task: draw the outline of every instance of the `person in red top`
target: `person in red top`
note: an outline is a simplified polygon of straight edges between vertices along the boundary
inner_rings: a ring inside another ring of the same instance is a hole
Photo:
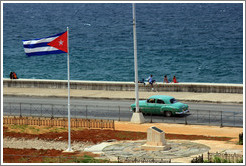
[[[13,73],[13,79],[18,79],[17,76],[17,75],[14,71]]]
[[[175,75],[173,78],[173,83],[178,83],[178,80],[177,82]]]

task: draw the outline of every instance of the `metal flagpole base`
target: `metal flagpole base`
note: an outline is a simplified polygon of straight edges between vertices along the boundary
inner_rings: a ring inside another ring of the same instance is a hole
[[[136,123],[140,124],[145,122],[145,120],[143,114],[140,112],[134,112],[131,119],[131,123]]]
[[[69,148],[64,151],[62,152],[65,153],[73,153],[74,151],[70,148]]]

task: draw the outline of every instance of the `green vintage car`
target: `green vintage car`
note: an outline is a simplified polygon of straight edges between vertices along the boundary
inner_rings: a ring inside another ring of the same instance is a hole
[[[149,99],[145,100],[140,100],[139,103],[139,109],[144,115],[149,114],[155,114],[164,115],[168,117],[173,116],[171,115],[185,114],[189,112],[188,108],[189,108],[187,104],[183,104],[183,103],[177,101],[174,97],[163,95],[153,95],[155,96],[151,96]],[[136,106],[136,104],[132,104],[131,107],[131,111],[135,112]]]

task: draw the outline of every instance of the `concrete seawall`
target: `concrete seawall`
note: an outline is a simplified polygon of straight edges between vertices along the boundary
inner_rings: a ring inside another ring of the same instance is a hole
[[[166,84],[158,82],[154,86],[155,90],[161,92],[186,92],[209,93],[234,93],[243,94],[243,84],[231,84],[209,83],[175,83],[177,84],[172,83]],[[71,80],[70,83],[70,89],[91,90],[95,90],[118,91],[135,91],[135,86],[134,82],[124,82],[102,81],[77,81]],[[67,89],[67,80],[58,80],[24,79],[19,79],[15,80],[7,79],[3,79],[3,87],[27,88],[34,88]],[[143,83],[139,83],[139,91],[151,91],[151,87],[149,84],[145,85]]]

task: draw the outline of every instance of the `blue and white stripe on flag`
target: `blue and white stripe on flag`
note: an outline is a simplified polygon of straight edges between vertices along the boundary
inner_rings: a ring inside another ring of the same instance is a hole
[[[24,50],[27,56],[36,56],[41,55],[54,54],[67,53],[61,50],[56,48],[49,45],[47,44],[53,41],[60,36],[66,32],[64,32],[55,35],[43,38],[36,39],[30,40],[23,40],[23,42]]]

